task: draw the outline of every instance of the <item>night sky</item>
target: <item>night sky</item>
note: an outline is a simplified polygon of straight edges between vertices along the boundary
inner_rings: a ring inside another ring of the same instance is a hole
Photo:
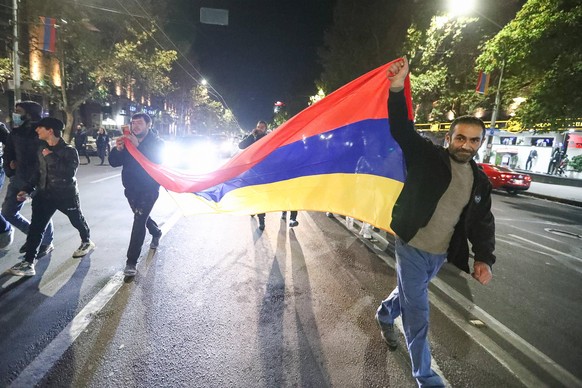
[[[273,114],[273,103],[279,100],[287,104],[291,112],[307,106],[308,96],[315,93],[315,82],[322,70],[318,60],[317,51],[323,44],[324,30],[331,28],[334,0],[290,0],[284,1],[262,0],[216,0],[212,1],[198,1],[193,7],[194,17],[198,18],[199,6],[229,9],[229,26],[204,25],[197,23],[196,38],[193,48],[203,75],[222,96],[233,111],[244,130],[251,130],[258,120],[271,121]]]

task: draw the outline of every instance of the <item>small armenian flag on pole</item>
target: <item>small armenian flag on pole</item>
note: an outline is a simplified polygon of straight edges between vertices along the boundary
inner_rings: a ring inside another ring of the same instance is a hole
[[[478,82],[476,88],[476,92],[482,94],[487,94],[490,78],[490,74],[482,71],[479,72]]]
[[[39,27],[39,31],[38,35],[39,41],[39,47],[42,51],[51,52],[55,52],[56,38],[56,18],[53,18],[40,16],[41,23]]]

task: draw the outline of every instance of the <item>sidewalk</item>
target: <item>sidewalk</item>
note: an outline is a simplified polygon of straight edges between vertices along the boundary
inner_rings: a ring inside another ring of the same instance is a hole
[[[582,207],[582,187],[571,186],[543,183],[532,181],[529,190],[522,192],[521,195],[528,195],[568,204],[580,207]]]

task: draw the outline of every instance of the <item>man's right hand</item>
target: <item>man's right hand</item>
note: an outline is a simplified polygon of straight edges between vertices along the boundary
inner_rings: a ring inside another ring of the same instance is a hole
[[[125,147],[124,142],[124,137],[122,136],[123,137],[118,137],[116,140],[116,148],[118,151],[122,151]]]
[[[387,77],[390,82],[390,89],[399,91],[404,88],[404,82],[409,71],[408,61],[406,57],[402,57],[390,65],[387,71]]]

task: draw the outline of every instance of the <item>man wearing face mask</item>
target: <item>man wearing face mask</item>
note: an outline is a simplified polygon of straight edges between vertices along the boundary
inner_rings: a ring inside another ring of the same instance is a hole
[[[13,226],[25,234],[28,234],[31,222],[20,214],[24,202],[18,200],[17,195],[32,178],[36,172],[38,161],[37,151],[41,142],[36,132],[36,127],[41,118],[42,106],[34,101],[23,101],[15,104],[15,109],[12,115],[12,128],[5,145],[3,164],[6,175],[10,179],[1,211],[2,216]],[[47,254],[53,250],[53,224],[51,219],[45,230],[37,256],[39,258]],[[20,248],[19,253],[26,253],[26,243]]]

